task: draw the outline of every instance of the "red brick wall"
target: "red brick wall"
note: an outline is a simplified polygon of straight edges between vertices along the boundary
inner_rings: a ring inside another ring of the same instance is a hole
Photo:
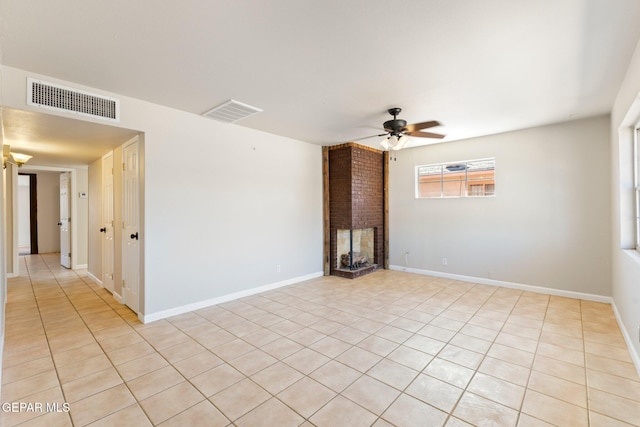
[[[351,229],[374,228],[375,240],[375,248],[374,263],[383,266],[384,262],[384,231],[384,153],[354,144],[348,144],[329,150],[329,182],[330,244],[331,270],[336,269],[336,229]]]

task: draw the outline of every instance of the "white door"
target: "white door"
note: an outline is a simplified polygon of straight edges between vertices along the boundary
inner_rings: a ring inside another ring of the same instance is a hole
[[[139,147],[138,138],[132,140],[123,146],[123,239],[122,262],[123,284],[122,294],[125,304],[137,313],[139,309],[140,275],[140,237],[141,232],[139,224],[140,218],[139,164]]]
[[[115,249],[114,244],[114,189],[113,166],[113,151],[102,158],[102,171],[103,175],[102,180],[103,189],[102,193],[103,197],[102,204],[102,226],[100,230],[103,236],[102,241],[102,282],[104,287],[112,293],[114,292],[114,272],[115,268],[114,261],[114,253]]]
[[[60,228],[60,261],[61,265],[67,268],[71,268],[71,246],[70,242],[71,238],[70,209],[70,201],[71,187],[70,172],[65,172],[60,174],[60,220],[58,224]]]

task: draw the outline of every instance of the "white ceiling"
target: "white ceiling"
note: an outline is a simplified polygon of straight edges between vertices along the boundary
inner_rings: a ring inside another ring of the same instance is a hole
[[[601,114],[609,112],[627,66],[640,36],[640,2],[636,0],[273,0],[185,0],[181,1],[127,0],[93,1],[79,0],[0,0],[2,64],[200,114],[231,98],[265,110],[242,121],[240,125],[323,145],[340,143],[378,133],[390,107],[403,107],[400,117],[411,123],[438,119],[444,126],[431,130],[448,134],[444,142]],[[13,129],[13,115],[4,116],[4,127]],[[433,140],[412,138],[412,145],[429,143]],[[378,137],[361,142],[377,146]],[[88,126],[74,120],[75,126]]]

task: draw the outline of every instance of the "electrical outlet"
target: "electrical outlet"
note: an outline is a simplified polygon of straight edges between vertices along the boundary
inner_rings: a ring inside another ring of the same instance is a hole
[[[446,265],[444,266],[448,265],[448,261],[447,258],[442,258],[442,265]]]

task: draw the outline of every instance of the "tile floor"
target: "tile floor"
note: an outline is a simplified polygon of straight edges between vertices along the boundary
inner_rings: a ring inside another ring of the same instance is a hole
[[[391,271],[380,271],[353,281],[334,277],[320,278],[148,324],[141,324],[133,313],[113,300],[109,293],[93,284],[85,273],[61,269],[56,255],[22,257],[22,277],[9,280],[1,402],[41,403],[44,410],[14,413],[0,412],[2,426],[145,426],[261,426],[472,426],[617,426],[640,425],[640,381],[609,305]]]

